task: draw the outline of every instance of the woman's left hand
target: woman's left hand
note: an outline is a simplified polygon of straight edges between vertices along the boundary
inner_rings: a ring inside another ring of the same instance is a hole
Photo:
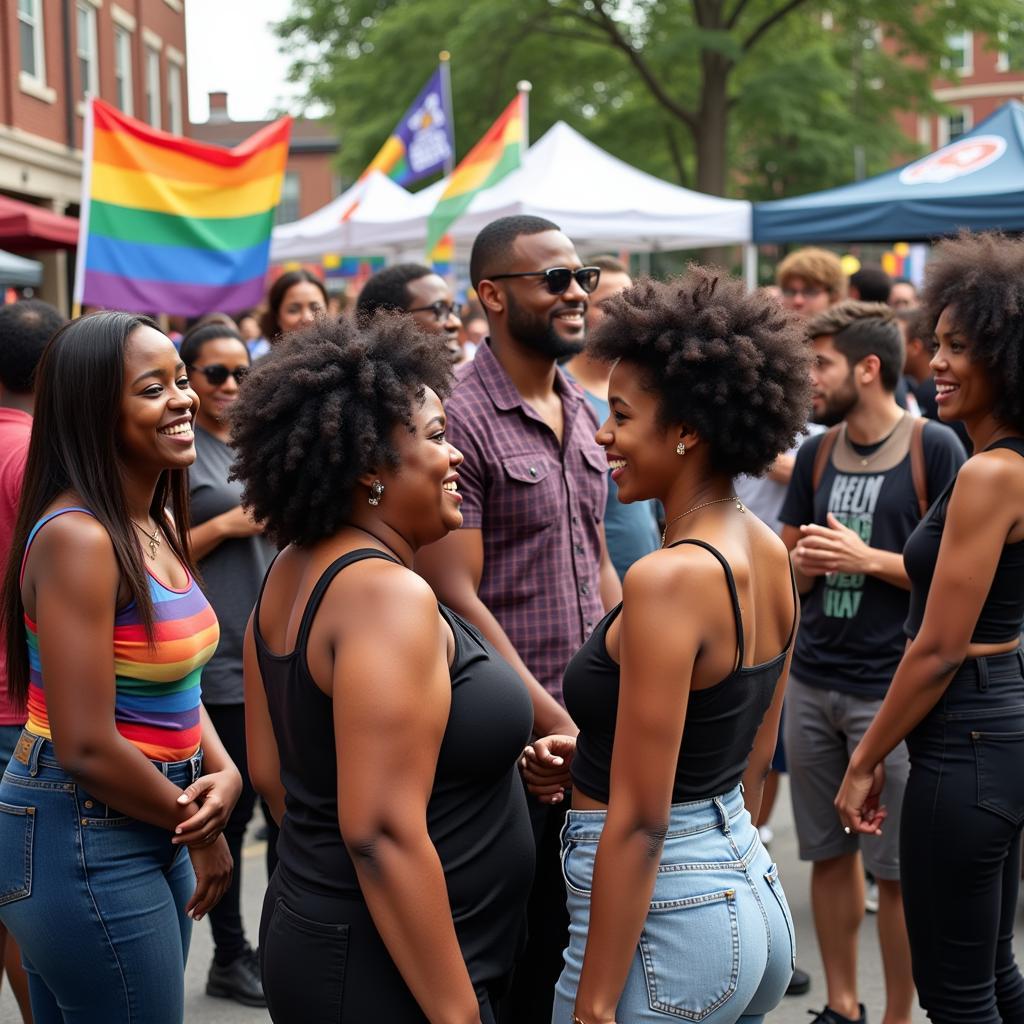
[[[834,802],[845,829],[849,832],[878,835],[882,834],[882,826],[888,811],[879,802],[885,779],[884,762],[879,762],[870,770],[856,768],[851,760]]]
[[[197,812],[177,826],[172,842],[179,845],[203,844],[210,842],[222,832],[241,793],[242,785],[241,777],[237,769],[232,766],[227,769],[202,776],[185,789],[178,799],[179,804],[187,804],[194,801],[200,805]]]

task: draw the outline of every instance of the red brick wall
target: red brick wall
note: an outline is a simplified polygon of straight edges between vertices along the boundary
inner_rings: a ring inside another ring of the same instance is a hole
[[[332,154],[293,154],[289,156],[285,171],[298,173],[300,179],[299,216],[303,217],[321,208],[335,197],[335,179]]]

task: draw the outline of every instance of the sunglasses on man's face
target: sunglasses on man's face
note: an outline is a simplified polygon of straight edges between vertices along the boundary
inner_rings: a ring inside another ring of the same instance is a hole
[[[597,267],[584,267],[574,270],[564,267],[555,267],[543,271],[529,272],[508,273],[488,276],[490,280],[526,277],[544,277],[547,289],[551,295],[560,295],[567,291],[573,278],[581,289],[588,294],[592,293],[597,287],[600,279],[601,269]]]
[[[410,313],[423,311],[424,312],[432,312],[436,321],[440,323],[446,322],[453,314],[458,315],[458,307],[444,300],[439,300],[429,305],[411,308],[406,311]]]
[[[190,370],[201,372],[211,386],[219,386],[224,384],[229,376],[233,376],[237,383],[241,384],[252,368],[244,364],[231,369],[222,364],[212,364],[204,367],[190,367]]]

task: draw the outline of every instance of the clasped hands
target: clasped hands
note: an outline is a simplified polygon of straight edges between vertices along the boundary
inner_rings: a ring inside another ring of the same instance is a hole
[[[856,574],[865,572],[871,549],[856,532],[839,521],[831,512],[827,514],[827,526],[807,524],[800,527],[801,537],[792,551],[792,559],[795,570],[807,578],[833,573]]]
[[[565,793],[571,784],[570,767],[576,746],[576,738],[568,735],[553,734],[535,740],[524,749],[519,761],[520,770],[530,792],[542,803],[557,804],[564,800]]]

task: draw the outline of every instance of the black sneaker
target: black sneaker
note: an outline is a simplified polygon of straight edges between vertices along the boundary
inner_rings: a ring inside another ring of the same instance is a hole
[[[206,991],[208,996],[230,999],[243,1005],[262,1008],[267,1006],[262,986],[256,952],[247,945],[242,953],[228,964],[222,965],[212,962],[209,970]]]
[[[811,980],[809,974],[798,967],[795,967],[791,980],[785,994],[788,996],[797,996],[805,994],[809,991],[811,984]]]
[[[810,1024],[867,1024],[867,1017],[865,1008],[863,1004],[859,1004],[859,1016],[856,1018],[849,1018],[840,1014],[834,1010],[827,1006],[820,1012],[810,1010],[807,1012],[813,1015],[813,1020]]]

